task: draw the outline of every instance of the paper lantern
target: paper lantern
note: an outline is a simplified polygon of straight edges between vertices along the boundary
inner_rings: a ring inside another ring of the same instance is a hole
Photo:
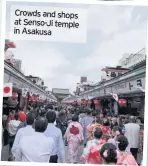
[[[127,101],[124,99],[119,99],[119,101],[118,102],[120,107],[125,107],[127,105]]]
[[[34,96],[30,96],[29,101],[33,101],[34,100]]]
[[[95,101],[94,99],[94,104],[97,105],[101,104],[100,103],[100,101],[96,99]]]
[[[27,100],[27,97],[26,96],[22,97],[25,99],[23,100]]]

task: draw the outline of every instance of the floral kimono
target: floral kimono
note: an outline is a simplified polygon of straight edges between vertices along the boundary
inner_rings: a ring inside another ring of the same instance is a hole
[[[101,129],[103,134],[102,139],[107,142],[108,138],[109,139],[111,135],[111,129],[110,128],[106,126],[102,126],[101,124],[97,123],[91,123],[93,124],[89,124],[87,128],[87,136],[89,140],[92,140],[93,138],[93,129],[96,128],[100,128]]]
[[[93,136],[93,130],[96,128],[102,128],[103,126],[101,124],[97,123],[91,123],[93,124],[89,124],[87,127],[87,136],[88,140],[90,140],[94,139]]]
[[[101,159],[100,152],[102,145],[104,145],[106,142],[102,140],[93,139],[93,140],[88,141],[85,149],[84,150],[84,151],[80,159],[82,159],[80,160],[88,164],[103,164],[102,157]]]
[[[83,129],[80,123],[76,122],[71,122],[68,127],[64,136],[64,137],[66,140],[68,144],[68,163],[77,163],[78,161],[78,157],[79,147],[83,140]]]
[[[138,166],[138,165],[135,159],[131,153],[129,152],[121,152],[117,151],[119,152],[116,154],[118,154],[118,158],[117,165],[127,166],[131,166],[129,165],[134,166]]]
[[[104,126],[100,129],[102,129],[103,135],[102,139],[106,141],[108,141],[108,140],[111,136],[111,131],[110,127],[106,126]]]

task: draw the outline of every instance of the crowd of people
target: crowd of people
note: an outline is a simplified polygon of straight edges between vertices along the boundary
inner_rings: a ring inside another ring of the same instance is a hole
[[[71,163],[75,164],[80,163],[95,164],[118,165],[129,165],[138,166],[137,159],[138,150],[140,142],[140,125],[136,123],[136,120],[134,116],[121,117],[113,116],[105,116],[97,110],[93,110],[89,108],[85,107],[84,108],[71,106],[71,107],[64,105],[45,105],[41,106],[30,107],[27,112],[20,111],[17,113],[14,111],[10,111],[3,125],[4,130],[3,135],[3,146],[9,144],[10,154],[8,161],[34,162],[65,163]],[[65,149],[66,145],[68,150],[68,159],[66,159],[65,153]],[[83,152],[79,153],[81,148],[83,148]]]

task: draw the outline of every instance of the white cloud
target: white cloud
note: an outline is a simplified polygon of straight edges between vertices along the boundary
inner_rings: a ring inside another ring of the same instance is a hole
[[[44,79],[48,77],[50,79],[54,77],[55,75],[54,70],[60,67],[65,66],[63,67],[70,65],[70,62],[66,59],[62,53],[57,50],[53,48],[47,47],[47,45],[40,45],[32,46],[32,44],[26,44],[26,42],[15,42],[17,46],[17,49],[14,50],[15,58],[21,59],[22,61],[23,68],[26,70],[24,71],[26,75],[31,75],[38,76]]]
[[[79,66],[78,66],[77,70],[81,70],[80,69],[86,72],[87,71],[97,68],[101,68],[107,66],[119,65],[118,64],[119,60],[125,52],[126,53],[135,53],[137,52],[144,47],[146,47],[146,32],[147,34],[146,28],[146,24],[142,24],[141,27],[141,28],[131,30],[127,32],[115,35],[112,39],[105,41],[104,41],[98,46],[97,44],[93,52],[84,60],[83,65],[81,65]],[[83,68],[81,67],[82,66],[83,66]]]
[[[94,30],[100,30],[105,34],[107,35],[117,31],[119,30],[120,26],[124,26],[130,22],[132,17],[132,15],[133,7],[128,8],[122,11],[120,9],[122,8],[118,6],[108,5],[103,5],[97,6],[97,5],[95,6],[91,6],[89,12],[89,18],[90,22],[89,23],[88,28]]]
[[[55,77],[51,82],[50,84],[50,81],[48,85],[49,89],[56,88],[62,88],[69,89],[72,94],[76,89],[76,85],[80,80],[80,76],[73,75],[72,73],[66,74],[63,73],[63,74],[59,76],[60,75],[55,76]]]

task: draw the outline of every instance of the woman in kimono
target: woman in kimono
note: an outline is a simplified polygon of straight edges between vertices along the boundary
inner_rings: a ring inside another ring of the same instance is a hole
[[[100,154],[103,161],[103,164],[108,165],[116,165],[117,163],[117,150],[115,145],[111,143],[107,143],[103,145],[100,151]]]
[[[126,137],[122,135],[118,136],[116,140],[118,145],[118,151],[117,156],[118,158],[117,165],[129,166],[130,165],[134,166],[138,166],[138,165],[134,157],[131,153],[132,152],[130,152],[126,150],[128,146],[128,141]]]
[[[104,126],[100,123],[102,123],[100,119],[99,118],[95,118],[95,119],[92,123],[87,126],[87,136],[88,140],[93,140],[94,138],[93,134],[93,130],[96,128],[98,128],[102,129],[103,127]]]
[[[80,159],[82,161],[88,164],[103,164],[103,161],[100,155],[100,151],[102,147],[106,142],[103,142],[105,141],[101,139],[103,134],[101,129],[99,128],[95,128],[93,131],[94,139],[87,142],[86,148],[85,148],[83,153]]]
[[[64,136],[64,139],[67,141],[68,145],[68,163],[72,163],[74,164],[78,162],[78,157],[79,147],[83,140],[83,129],[81,125],[78,121],[79,119],[77,115],[73,115],[72,120],[72,121],[68,126],[68,127]]]

